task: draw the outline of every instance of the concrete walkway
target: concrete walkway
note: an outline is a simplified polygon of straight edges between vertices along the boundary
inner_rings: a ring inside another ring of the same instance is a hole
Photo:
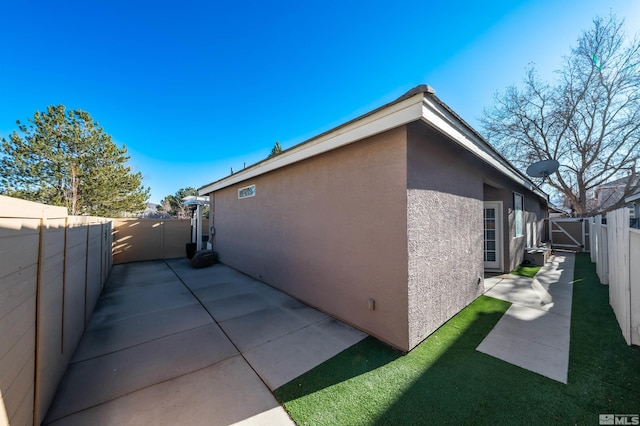
[[[575,254],[558,252],[540,270],[534,279],[510,275],[494,277],[485,279],[485,295],[510,302],[513,304],[476,349],[482,352],[563,383],[567,383],[569,356],[571,310]]]
[[[272,395],[273,390],[363,339],[366,335],[317,311],[272,288],[223,265],[193,270],[185,259],[115,265],[106,286],[48,412],[44,424],[61,425],[167,425],[292,424],[291,420]]]

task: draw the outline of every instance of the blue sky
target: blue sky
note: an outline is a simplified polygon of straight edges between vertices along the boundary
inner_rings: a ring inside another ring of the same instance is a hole
[[[560,0],[469,2],[401,1],[191,1],[47,0],[37,1],[15,0],[3,2],[0,12],[0,136],[6,137],[16,129],[15,120],[25,121],[37,110],[59,104],[88,111],[118,143],[128,148],[134,170],[142,172],[155,202],[185,186],[200,187],[267,156],[277,139],[285,149],[391,101],[418,84],[430,84],[437,95],[476,129],[484,108],[491,106],[494,93],[522,80],[527,64],[534,62],[543,77],[550,78],[583,29],[588,29],[595,15],[608,15],[610,11],[625,19],[628,34],[640,31],[640,0]]]

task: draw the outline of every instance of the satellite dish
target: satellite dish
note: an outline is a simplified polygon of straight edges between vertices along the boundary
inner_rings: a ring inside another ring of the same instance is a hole
[[[532,177],[542,178],[545,179],[553,173],[557,171],[559,167],[559,161],[552,159],[547,159],[535,163],[529,166],[526,171],[527,174]]]

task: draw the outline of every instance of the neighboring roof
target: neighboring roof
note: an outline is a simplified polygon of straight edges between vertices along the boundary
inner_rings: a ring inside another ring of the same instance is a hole
[[[552,204],[550,204],[549,203],[548,208],[550,212],[555,212],[569,215],[570,213],[571,215],[571,210],[563,207],[556,206]]]
[[[631,178],[631,176],[624,176],[626,177],[619,178],[615,180],[601,184],[596,187],[596,190],[604,188],[608,188],[623,187],[627,185],[627,183]]]
[[[594,198],[592,202],[596,208],[601,210],[609,208],[621,200],[624,196],[627,189],[627,185],[634,185],[638,182],[638,177],[626,176],[603,184],[596,187],[594,191]],[[628,200],[638,194],[632,194],[625,198],[625,202],[632,202]]]
[[[518,170],[477,132],[450,108],[435,96],[435,90],[427,85],[419,85],[392,102],[288,149],[277,155],[266,159],[198,189],[200,194],[206,194],[247,180],[266,173],[323,153],[415,121],[423,121],[506,176],[531,190],[547,201],[548,196],[535,185],[528,177]]]

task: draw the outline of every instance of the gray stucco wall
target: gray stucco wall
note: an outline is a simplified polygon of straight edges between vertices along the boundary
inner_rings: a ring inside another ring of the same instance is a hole
[[[409,350],[407,315],[406,129],[401,127],[274,171],[236,185],[215,192],[214,245],[223,262],[284,291],[403,350]],[[238,200],[237,190],[250,184],[256,184],[256,196]],[[375,310],[369,310],[368,299],[375,298]]]
[[[423,124],[414,123],[408,126],[407,165],[408,303],[409,341],[411,349],[481,294],[481,282],[484,274],[483,251],[483,181],[482,168],[478,160]]]
[[[507,272],[513,270],[510,265],[516,261],[512,259],[512,253],[516,253],[517,242],[513,240],[514,221],[513,212],[513,185],[506,180],[499,176],[491,174],[491,184],[484,184],[484,201],[498,201],[502,202],[502,217],[503,221],[501,230],[502,240],[502,271]],[[502,185],[508,185],[508,188]]]
[[[526,238],[513,238],[513,190],[524,194],[526,215],[540,230],[544,209],[535,195],[499,173],[422,122],[416,122],[271,172],[215,192],[214,245],[224,263],[277,287],[299,299],[359,328],[402,350],[410,350],[481,294],[484,273],[483,250],[483,201],[503,201],[503,238],[504,270],[512,270],[522,259]],[[238,200],[238,188],[256,184],[256,196]],[[375,311],[368,310],[368,298],[376,299]]]
[[[502,229],[503,265],[502,272],[509,272],[516,268],[523,260],[525,248],[529,245],[536,245],[545,239],[543,219],[547,217],[546,206],[535,193],[495,172],[487,172],[485,176],[484,195],[484,201],[501,201],[503,207],[502,214],[505,225]],[[516,232],[514,204],[514,193],[518,193],[524,196],[523,230],[525,235],[517,237]]]

